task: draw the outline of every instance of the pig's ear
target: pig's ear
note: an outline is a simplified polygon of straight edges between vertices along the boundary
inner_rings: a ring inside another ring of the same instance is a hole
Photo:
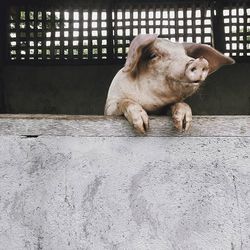
[[[142,54],[143,49],[147,46],[151,44],[155,41],[158,36],[159,35],[153,34],[141,34],[137,36],[132,40],[132,41],[129,48],[128,54],[125,65],[123,71],[126,72],[131,72],[132,75],[136,75],[137,65],[139,61]]]
[[[203,57],[208,61],[209,65],[209,74],[213,73],[215,71],[224,65],[234,64],[235,62],[233,59],[227,56],[225,56],[221,53],[215,49],[209,46],[204,44],[190,43],[183,43],[183,45],[185,49],[188,56],[195,58]]]

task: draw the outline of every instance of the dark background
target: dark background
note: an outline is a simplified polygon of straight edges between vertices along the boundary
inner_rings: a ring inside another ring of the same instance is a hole
[[[87,65],[24,65],[5,63],[5,46],[3,37],[3,33],[5,29],[3,7],[1,11],[0,38],[0,113],[38,113],[61,114],[85,114],[102,115],[109,86],[116,73],[123,65],[121,62],[105,64]],[[216,114],[220,115],[227,114],[231,114],[250,115],[250,64],[249,59],[242,63],[236,60],[236,64],[223,67],[213,74],[209,76],[201,90],[193,96],[186,100],[190,103],[194,114],[207,114],[211,115]]]
[[[29,113],[72,114],[103,114],[104,106],[107,93],[110,84],[117,71],[123,65],[87,65],[83,66],[3,66],[4,96],[5,113]],[[209,76],[201,90],[186,101],[191,104],[194,114],[250,114],[250,63],[237,63],[233,65],[223,67],[213,74]]]

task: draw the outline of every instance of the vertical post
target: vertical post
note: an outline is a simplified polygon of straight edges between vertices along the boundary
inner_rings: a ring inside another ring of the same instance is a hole
[[[107,48],[107,59],[109,62],[113,62],[114,57],[113,46],[113,23],[112,25],[113,20],[112,15],[112,11],[114,8],[115,2],[113,1],[109,1],[107,5],[107,11],[106,9],[107,15]]]
[[[84,51],[83,46],[83,39],[84,41],[83,34],[83,21],[84,23],[83,14],[84,10],[83,5],[82,5],[78,7],[79,17],[79,22],[78,20],[79,26],[79,34],[78,43],[79,41],[78,47],[79,51],[77,52],[79,53],[78,56],[79,60],[81,60],[82,61],[84,57],[83,54]],[[63,41],[60,42],[63,43]],[[63,26],[63,23],[62,24]]]
[[[215,48],[222,52],[225,52],[225,36],[223,20],[223,1],[216,0],[218,1],[214,1],[214,5],[212,7],[212,24],[214,39],[214,44],[213,44]],[[216,13],[213,12],[216,11]]]
[[[93,52],[92,35],[92,16],[93,8],[92,4],[89,4],[88,7],[88,59],[89,61],[93,61]]]
[[[5,93],[5,89],[3,73],[3,68],[6,61],[6,43],[7,17],[7,6],[6,1],[3,1],[2,5],[1,3],[0,14],[0,35],[1,33],[0,40],[0,113],[6,113]]]

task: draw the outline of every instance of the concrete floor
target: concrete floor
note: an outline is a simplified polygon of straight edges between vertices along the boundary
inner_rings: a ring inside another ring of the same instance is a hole
[[[162,250],[186,249],[225,250],[250,249],[250,117],[228,117],[223,120],[219,117],[204,117],[194,118],[193,130],[188,135],[182,135],[172,132],[172,124],[168,118],[152,118],[151,131],[148,136],[137,136],[123,119],[109,120],[97,117],[91,120],[87,118],[76,121],[68,120],[14,119],[0,118],[0,250],[44,249],[63,250],[79,249]],[[115,136],[105,136],[109,127]],[[205,128],[209,120],[210,129]],[[122,130],[127,131],[128,136],[123,134]]]

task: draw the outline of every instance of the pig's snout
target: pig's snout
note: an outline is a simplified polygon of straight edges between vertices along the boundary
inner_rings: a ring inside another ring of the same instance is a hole
[[[208,74],[209,70],[209,66],[208,62],[205,58],[201,57],[199,58],[190,60],[187,65],[185,73],[185,75],[189,83],[190,82],[195,83],[204,81],[206,78]]]

